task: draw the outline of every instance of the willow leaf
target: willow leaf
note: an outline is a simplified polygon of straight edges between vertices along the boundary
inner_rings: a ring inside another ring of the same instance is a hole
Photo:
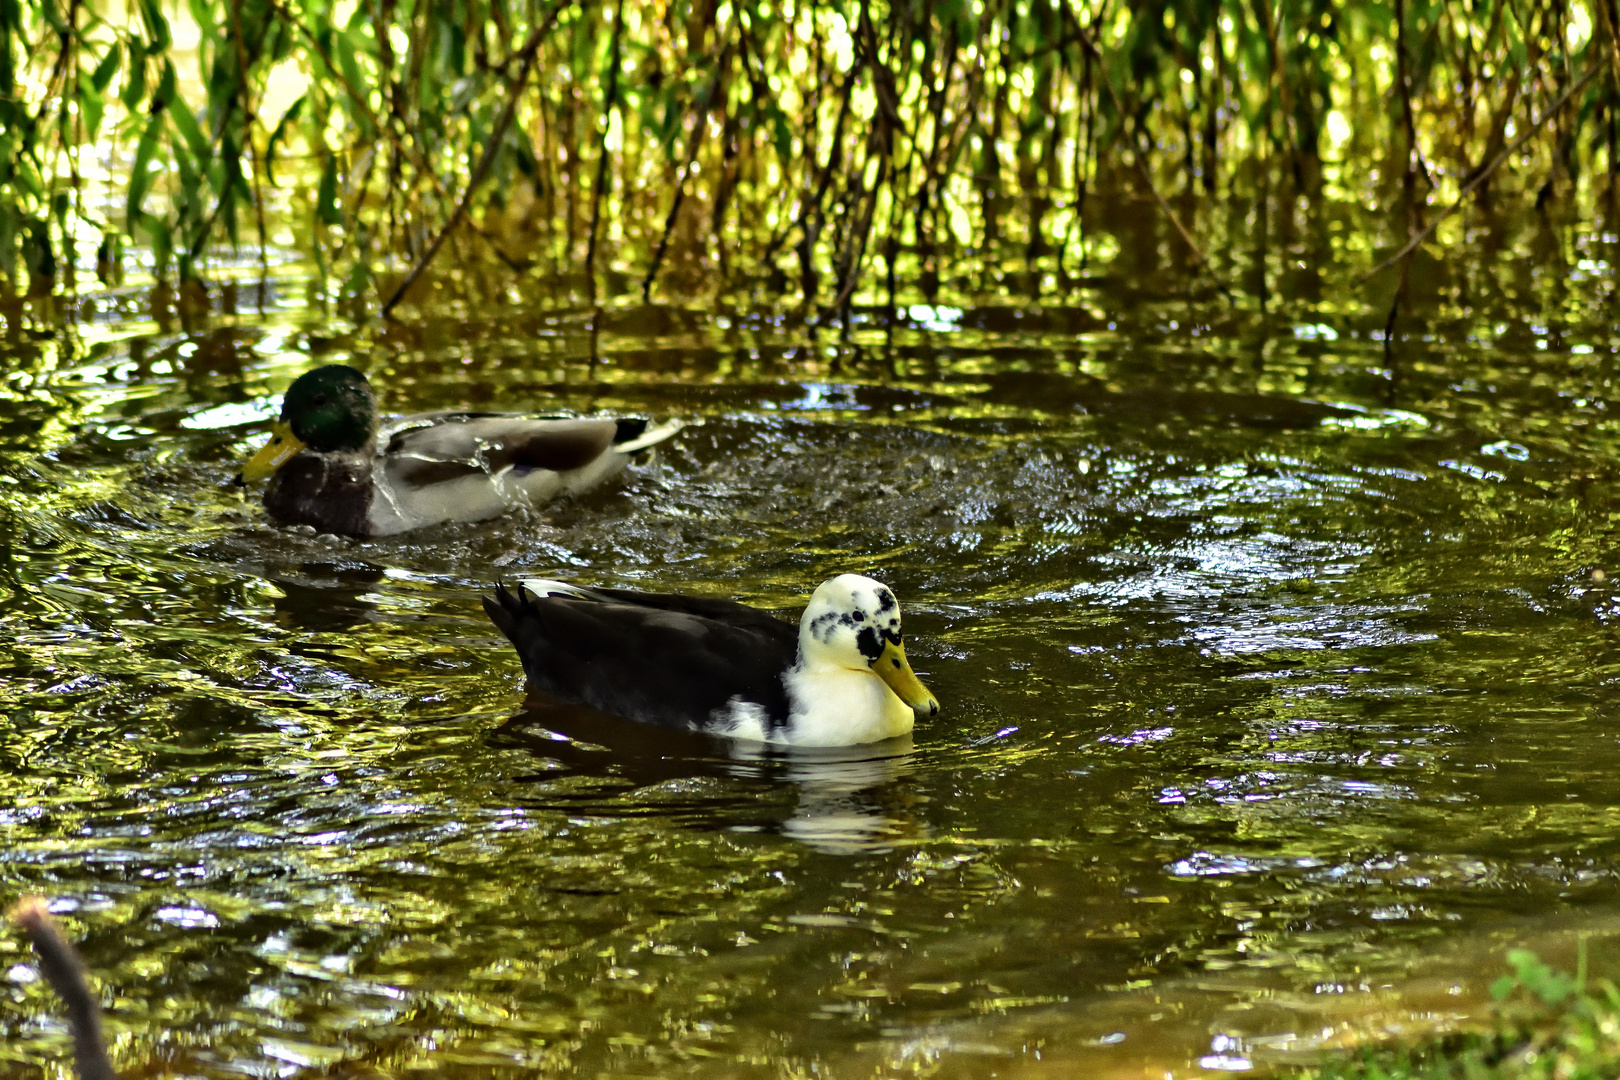
[[[147,53],[154,54],[165,52],[172,43],[172,36],[169,24],[159,8],[157,0],[138,0],[138,4],[147,35]]]
[[[120,68],[122,56],[122,48],[118,42],[114,41],[103,58],[95,69],[91,77],[91,82],[97,94],[104,94],[112,79]]]
[[[324,156],[324,163],[316,198],[316,211],[318,220],[327,225],[333,226],[342,225],[342,216],[336,198],[337,186],[336,156],[328,151]]]
[[[265,161],[266,177],[273,187],[276,183],[273,172],[276,150],[279,143],[283,141],[291,125],[296,122],[305,105],[309,95],[305,94],[300,96],[286,111],[272,133],[267,144]]]
[[[160,113],[149,119],[138,143],[132,165],[126,203],[126,230],[133,236],[145,216],[142,206],[150,185],[151,175],[150,168],[158,146],[163,117]]]
[[[168,104],[167,110],[174,123],[176,129],[184,140],[189,150],[200,166],[204,165],[212,155],[209,141],[199,125],[189,106],[182,97],[176,95]]]
[[[120,99],[128,110],[132,112],[136,111],[147,94],[146,63],[144,55],[132,49],[129,76],[120,94]]]

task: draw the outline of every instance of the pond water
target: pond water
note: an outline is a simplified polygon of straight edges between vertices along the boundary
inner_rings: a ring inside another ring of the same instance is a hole
[[[1620,960],[1620,683],[1614,286],[1612,225],[1505,216],[1478,227],[1450,258],[1418,262],[1393,359],[1382,344],[1389,285],[1356,286],[1345,238],[1384,227],[1349,207],[1273,208],[1232,213],[1229,260],[1247,267],[1236,305],[1194,280],[1151,210],[1117,215],[1118,255],[1066,285],[990,273],[813,331],[767,300],[685,307],[611,303],[592,346],[590,311],[531,288],[498,305],[446,303],[386,328],[358,326],[316,301],[296,268],[184,301],[150,287],[6,305],[0,436],[0,900],[47,894],[106,993],[115,1060],[132,1075],[642,1077],[1195,1075],[1256,1069],[1477,1014],[1507,944],[1529,943],[1563,964],[1583,933],[1601,970]],[[911,659],[945,707],[904,744],[783,758],[525,706],[518,659],[480,611],[481,591],[524,574],[741,598],[792,615],[818,581],[847,569],[880,576],[903,600]],[[359,543],[288,531],[228,483],[297,372],[333,360],[367,369],[391,415],[441,407],[632,412],[691,423],[672,447],[602,491],[537,513]],[[19,937],[0,934],[0,1077],[65,1076],[66,1030]]]

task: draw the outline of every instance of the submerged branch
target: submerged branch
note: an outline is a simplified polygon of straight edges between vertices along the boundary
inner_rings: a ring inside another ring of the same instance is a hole
[[[74,1040],[75,1070],[80,1080],[119,1080],[108,1055],[102,1031],[100,1006],[88,985],[84,966],[77,953],[61,934],[42,899],[26,897],[9,912],[9,918],[27,934],[38,957],[41,971],[66,1007],[69,1027]]]

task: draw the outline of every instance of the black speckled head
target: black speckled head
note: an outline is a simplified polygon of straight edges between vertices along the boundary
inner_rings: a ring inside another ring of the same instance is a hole
[[[322,453],[363,448],[372,438],[377,424],[376,404],[365,376],[356,369],[343,365],[326,365],[302,374],[288,389],[284,397],[281,418],[295,436],[311,449]]]
[[[901,619],[899,606],[891,590],[881,583],[862,575],[845,574],[828,581],[818,588],[801,620],[801,646],[806,636],[830,654],[855,652],[869,664],[880,658],[887,643],[901,644]]]
[[[844,574],[827,581],[817,589],[801,619],[799,648],[801,664],[811,668],[869,669],[920,717],[938,713],[940,704],[915,675],[906,658],[902,640],[900,608],[892,590],[880,582],[860,575]]]

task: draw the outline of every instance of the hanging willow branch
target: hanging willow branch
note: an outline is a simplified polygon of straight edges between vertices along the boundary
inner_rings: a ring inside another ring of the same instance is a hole
[[[1363,282],[1394,265],[1414,251],[1489,178],[1496,169],[1520,150],[1583,88],[1603,69],[1595,63],[1575,82],[1520,136],[1510,145],[1496,156],[1483,170],[1461,189],[1456,199],[1436,216],[1424,229],[1412,236],[1401,249],[1378,264],[1361,277]]]
[[[643,297],[651,298],[694,202],[710,207],[721,275],[759,274],[786,289],[785,248],[793,246],[802,310],[861,294],[878,250],[896,290],[910,277],[930,296],[956,259],[996,273],[1024,214],[1026,270],[1056,269],[1096,228],[1080,214],[1116,180],[1151,197],[1189,255],[1178,262],[1232,295],[1183,206],[1159,180],[1194,164],[1195,133],[1203,131],[1203,192],[1311,194],[1309,161],[1332,108],[1351,110],[1355,135],[1335,163],[1347,188],[1366,184],[1401,140],[1424,147],[1423,169],[1455,175],[1472,195],[1549,123],[1561,128],[1557,167],[1585,198],[1620,170],[1613,118],[1620,110],[1620,78],[1594,80],[1593,65],[1620,71],[1614,0],[1591,5],[1592,39],[1572,41],[1567,0],[1481,0],[1470,6],[1367,0],[1364,17],[1322,0],[1235,0],[1128,6],[1105,0],[804,0],[725,11],[725,41],[714,40],[717,0],[616,0],[612,7],[563,1],[340,4],[319,0],[189,0],[197,47],[175,45],[162,0],[138,0],[109,9],[80,0],[0,2],[0,290],[51,291],[86,223],[102,229],[104,261],[115,265],[127,230],[158,278],[192,277],[221,243],[237,244],[241,209],[280,215],[260,236],[289,232],[329,280],[354,293],[374,282],[370,260],[409,251],[407,288],[468,228],[482,239],[477,259],[576,278],[582,253],[593,302],[605,238],[624,238],[613,262],[645,268]],[[1506,151],[1505,122],[1533,86],[1568,95]],[[262,116],[274,71],[308,72],[306,91],[278,117]],[[132,164],[125,177],[87,180],[76,164],[89,151]],[[476,209],[498,185],[502,237]],[[273,186],[308,185],[276,212]],[[1397,87],[1389,106],[1368,98],[1367,86]],[[1113,113],[1118,123],[1112,150],[1098,121]],[[405,293],[392,286],[378,306],[391,313]],[[675,153],[669,190],[641,186],[667,172]],[[1073,216],[1067,228],[1044,220],[1055,208]],[[723,111],[721,146],[707,127]],[[1583,92],[1591,108],[1564,108]],[[1509,77],[1481,81],[1486,66]]]
[[[1219,290],[1229,301],[1233,299],[1232,292],[1215,272],[1205,253],[1153,182],[1147,156],[1141,145],[1139,133],[1134,133],[1129,141],[1135,166],[1142,180],[1166,216],[1194,256],[1194,267],[1203,267]],[[1078,38],[1095,60],[1106,90],[1122,125],[1127,122],[1127,115],[1114,86],[1101,53],[1091,36],[1087,34],[1070,6],[1064,4],[1063,11]]]
[[[468,181],[462,197],[449,218],[423,254],[381,308],[380,315],[387,317],[432,261],[446,239],[464,216],[477,190],[487,176],[513,118],[518,101],[528,81],[543,41],[568,0],[560,0],[553,8],[549,16],[532,32],[521,53],[521,66],[502,111],[491,133],[483,155]]]
[[[584,269],[591,305],[596,306],[596,284],[594,267],[598,241],[602,204],[607,182],[608,169],[607,141],[613,111],[617,103],[621,62],[621,44],[624,0],[617,0],[611,41],[607,88],[604,95],[598,147],[598,161],[592,201],[592,213]]]
[[[722,48],[715,65],[713,78],[702,98],[691,134],[687,156],[678,173],[670,209],[652,259],[643,281],[641,290],[644,302],[650,302],[651,290],[666,253],[669,240],[677,222],[687,183],[703,143],[710,113],[715,103],[723,95],[723,80],[732,44],[728,41]]]

